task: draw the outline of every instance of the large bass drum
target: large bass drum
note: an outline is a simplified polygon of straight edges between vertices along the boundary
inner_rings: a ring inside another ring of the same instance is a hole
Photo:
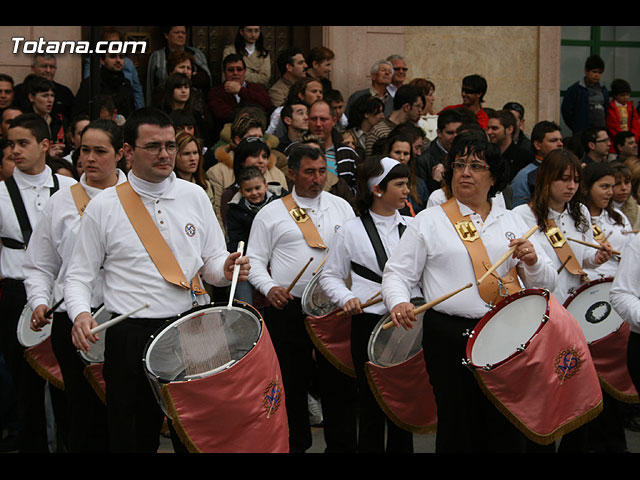
[[[384,328],[391,320],[388,314],[381,318],[371,334],[368,345],[368,354],[369,360],[365,365],[365,371],[371,388],[381,408],[392,421],[399,427],[414,433],[431,433],[435,431],[437,423],[437,415],[435,399],[425,364],[422,347],[422,334],[424,313],[420,313],[412,330],[399,327]],[[415,299],[411,302],[417,306],[425,302],[421,299]]]
[[[609,294],[613,280],[612,276],[585,283],[568,297],[563,305],[581,326],[590,349],[593,360],[603,389],[617,400],[629,403],[638,403],[640,398],[629,373],[627,365],[627,345],[630,333],[630,326],[617,313],[612,307],[609,301]]]
[[[217,304],[196,307],[181,315],[153,335],[146,346],[143,361],[147,375],[161,407],[171,420],[182,441],[190,451],[211,453],[252,452],[288,452],[288,429],[284,393],[279,365],[271,340],[260,313],[248,304],[236,301],[232,306]]]
[[[532,288],[522,290],[503,299],[479,321],[467,342],[465,363],[471,368],[482,390],[503,414],[532,441],[544,445],[548,444],[589,421],[602,410],[602,392],[585,337],[576,321],[548,290]]]

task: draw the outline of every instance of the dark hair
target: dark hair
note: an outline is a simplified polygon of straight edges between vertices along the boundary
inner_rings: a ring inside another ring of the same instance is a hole
[[[604,126],[600,127],[589,127],[582,132],[580,137],[582,149],[587,153],[590,149],[588,145],[590,143],[596,143],[598,134],[601,130],[606,132],[606,128]]]
[[[53,173],[57,173],[61,169],[66,169],[70,171],[74,179],[78,180],[78,175],[76,167],[70,162],[64,158],[52,156],[47,154],[46,159],[46,163],[51,169]]]
[[[299,54],[303,54],[302,50],[298,47],[289,47],[281,51],[278,55],[276,61],[278,69],[281,75],[284,75],[287,71],[287,65],[293,66],[293,57]]]
[[[576,155],[569,151],[564,149],[554,149],[546,155],[543,161],[539,167],[536,174],[536,182],[530,205],[536,217],[538,225],[542,232],[546,230],[546,221],[549,211],[550,187],[552,182],[562,178],[567,168],[571,168],[574,174],[580,178],[582,169],[581,164]],[[586,232],[590,226],[580,207],[579,194],[577,190],[576,193],[567,204],[567,211],[573,219],[576,227],[580,232]]]
[[[2,165],[2,162],[4,158],[4,150],[9,146],[8,141],[6,138],[0,137],[0,165]]]
[[[181,131],[176,136],[177,151],[176,156],[180,154],[188,144],[194,142],[198,153],[198,165],[194,177],[197,184],[204,189],[207,190],[207,182],[203,167],[203,163],[204,159],[202,151],[202,144],[198,138],[185,131]],[[173,169],[176,170],[177,161]]]
[[[144,124],[152,125],[164,128],[165,127],[175,127],[169,115],[164,112],[163,111],[153,107],[142,107],[142,108],[134,110],[125,122],[123,130],[124,136],[124,142],[134,147],[137,140],[140,126]]]
[[[489,141],[485,133],[484,135],[474,131],[466,131],[456,135],[453,141],[444,163],[445,167],[444,180],[447,188],[451,191],[453,172],[452,162],[461,156],[473,154],[479,158],[484,160],[489,166],[489,171],[495,180],[493,186],[489,189],[488,198],[494,197],[496,193],[501,191],[509,184],[509,172],[506,162],[502,156],[499,147]]]
[[[231,53],[224,58],[222,63],[223,67],[223,71],[225,70],[227,65],[231,63],[242,62],[243,67],[246,69],[246,64],[244,60],[243,56],[237,53]]]
[[[266,152],[267,156],[270,156],[271,152],[270,148],[262,137],[249,137],[242,140],[238,145],[235,150],[233,161],[234,178],[239,178],[240,171],[244,168],[244,164],[247,157],[259,155],[262,152]]]
[[[585,62],[585,70],[588,71],[598,69],[604,71],[605,65],[603,59],[598,55],[595,54],[588,57]]]
[[[458,109],[448,109],[439,113],[437,121],[437,129],[441,131],[445,129],[448,124],[453,123],[462,123],[462,119],[460,113]]]
[[[413,141],[412,137],[401,132],[390,135],[385,140],[385,150],[386,156],[390,156],[394,144],[398,142],[408,143],[410,150],[410,159],[408,163],[409,171],[409,184],[410,194],[412,198],[417,204],[422,205],[422,200],[418,192],[416,170],[416,161],[413,146]]]
[[[27,94],[34,95],[38,93],[46,92],[51,91],[55,91],[55,88],[53,82],[45,78],[34,75],[28,75],[26,82],[26,86]]]
[[[365,114],[376,114],[384,111],[384,104],[382,100],[369,94],[365,94],[358,97],[351,105],[348,112],[346,112],[348,120],[348,124],[347,129],[360,128],[365,118]]]
[[[111,116],[115,112],[116,108],[115,104],[114,99],[111,95],[107,94],[97,94],[94,98],[93,104],[92,106],[95,117],[98,117],[100,113],[102,108],[105,108]]]
[[[328,102],[341,101],[345,100],[344,99],[341,92],[335,89],[331,89],[323,93],[323,99]]]
[[[608,163],[592,162],[582,168],[581,193],[583,203],[588,206],[590,203],[590,191],[594,184],[600,179],[606,176],[611,176],[615,178],[615,172]],[[621,214],[614,210],[613,201],[613,196],[605,208],[604,208],[616,224],[623,225],[623,219]]]
[[[619,148],[625,144],[627,138],[635,138],[635,135],[630,131],[621,131],[615,135],[612,142],[615,150],[618,154],[620,153]]]
[[[245,167],[240,170],[238,174],[236,184],[237,182],[238,187],[241,187],[242,183],[246,181],[258,178],[266,182],[265,176],[259,168],[254,166],[248,166],[250,167]]]
[[[0,73],[0,82],[2,81],[11,83],[12,87],[14,86],[14,82],[13,78],[9,75],[8,74]]]
[[[521,120],[522,119],[524,119],[525,115],[525,110],[523,106],[520,103],[516,102],[508,102],[503,106],[503,110],[510,110],[519,112]]]
[[[301,93],[303,97],[308,85],[313,82],[319,83],[322,87],[322,83],[319,79],[312,77],[306,77],[299,80],[292,85],[289,90],[285,103],[293,103],[293,102],[301,99]]]
[[[123,133],[122,128],[117,125],[114,121],[107,119],[97,119],[90,122],[82,131],[81,136],[82,136],[89,130],[99,130],[106,134],[110,142],[116,153],[123,147]]]
[[[37,114],[32,112],[28,112],[20,115],[11,120],[9,129],[19,127],[29,130],[36,139],[38,143],[42,142],[45,139],[49,139],[50,133],[48,125],[44,118]]]
[[[614,176],[616,179],[620,178],[624,178],[630,180],[632,176],[631,171],[628,166],[623,163],[625,162],[619,161],[612,161],[609,165],[614,173]]]
[[[160,104],[160,108],[169,114],[173,109],[173,98],[174,90],[185,85],[189,87],[190,93],[189,97],[183,109],[190,111],[192,107],[192,85],[190,80],[186,75],[176,72],[169,75],[164,86],[163,92]]]
[[[484,96],[487,90],[487,83],[485,78],[477,74],[473,74],[463,78],[462,83],[462,88],[470,88],[476,91],[481,94],[480,99],[481,104],[484,100]]]
[[[234,42],[234,46],[238,54],[245,55],[249,55],[245,48],[246,42],[244,38],[240,33],[241,28],[242,30],[246,26],[239,26],[236,35]],[[255,44],[256,51],[260,57],[266,57],[269,53],[266,49],[264,45],[264,36],[261,30]]]
[[[561,131],[561,127],[556,123],[552,121],[543,120],[535,124],[531,132],[531,140],[532,144],[535,141],[542,142],[544,139],[546,134],[557,131]]]
[[[172,73],[176,67],[178,65],[182,63],[186,60],[191,61],[192,69],[196,69],[196,65],[194,57],[192,53],[186,50],[182,50],[178,51],[173,51],[167,56],[166,63],[166,70],[168,75]]]
[[[418,98],[422,98],[424,104],[424,96],[419,88],[411,85],[406,84],[399,87],[393,99],[393,110],[400,110],[404,104],[412,105]]]
[[[307,56],[307,62],[309,67],[312,67],[314,61],[315,62],[320,63],[327,60],[331,60],[335,58],[334,52],[328,48],[323,46],[318,46],[320,47],[315,47],[310,50]]]
[[[507,128],[512,127],[514,133],[517,127],[517,120],[514,114],[508,110],[504,109],[502,110],[494,111],[488,115],[489,119],[497,119],[506,131]]]
[[[72,118],[69,127],[70,125],[69,132],[73,135],[75,132],[78,124],[82,121],[90,121],[90,117],[88,115],[84,114],[80,114],[75,117]]]
[[[614,79],[611,84],[611,95],[613,96],[627,93],[631,93],[631,87],[629,82],[623,79]]]
[[[367,157],[358,167],[356,177],[357,186],[356,205],[357,210],[362,213],[371,208],[374,198],[368,184],[368,180],[373,177],[380,175],[383,171],[381,161],[384,155],[376,155]],[[409,178],[410,172],[409,166],[405,164],[398,164],[392,168],[382,181],[378,185],[382,191],[386,191],[387,186],[389,181],[399,178]]]
[[[309,107],[302,100],[298,99],[299,100],[294,100],[290,103],[288,103],[284,104],[281,111],[280,112],[280,117],[283,118],[291,118],[293,111],[293,106],[296,105],[302,105],[306,107]]]
[[[288,168],[298,173],[302,159],[305,157],[315,160],[319,158],[326,159],[323,153],[320,149],[308,145],[302,144],[296,144],[291,149],[289,153],[288,160]]]

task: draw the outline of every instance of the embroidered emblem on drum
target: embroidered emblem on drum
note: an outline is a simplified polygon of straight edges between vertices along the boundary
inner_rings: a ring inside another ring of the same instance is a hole
[[[193,224],[189,223],[185,225],[185,232],[189,237],[193,237],[196,233],[196,228]]]
[[[579,353],[573,348],[569,348],[560,352],[556,358],[555,363],[555,371],[561,382],[574,376],[577,374],[581,365],[581,361]]]
[[[280,383],[277,379],[269,383],[269,384],[265,390],[263,403],[267,412],[267,418],[268,418],[277,411],[281,403],[281,388]]]
[[[516,235],[512,232],[507,232],[506,231],[505,236],[508,240],[512,240],[516,239]]]
[[[612,308],[608,302],[604,301],[600,301],[595,303],[586,311],[585,316],[585,320],[591,324],[595,324],[599,323],[603,321],[608,317],[611,312]]]

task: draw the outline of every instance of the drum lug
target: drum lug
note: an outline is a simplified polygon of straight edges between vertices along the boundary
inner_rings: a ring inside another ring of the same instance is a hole
[[[522,344],[516,349],[519,353],[521,353],[526,350],[526,345]]]
[[[472,365],[471,366],[471,362],[469,359],[463,358],[461,362],[463,366],[467,367],[470,371],[473,371],[474,369]]]
[[[549,315],[545,314],[542,317],[542,323],[546,323],[549,319],[550,318]]]
[[[465,337],[473,338],[475,331],[473,330],[466,329],[462,334],[462,336],[467,336]]]

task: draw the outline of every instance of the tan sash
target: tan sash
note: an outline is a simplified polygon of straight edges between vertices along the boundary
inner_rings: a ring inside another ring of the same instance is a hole
[[[91,200],[83,187],[80,182],[78,182],[70,187],[73,199],[80,215],[82,216],[86,207]]]
[[[544,232],[551,245],[552,245],[557,256],[566,269],[572,274],[579,275],[585,279],[587,274],[582,269],[564,236],[553,219],[544,220],[548,229]]]
[[[457,201],[454,197],[441,205],[447,216],[453,225],[461,239],[463,244],[467,250],[472,262],[476,278],[480,278],[492,265],[480,236],[473,222],[469,216],[463,216],[459,209]],[[508,276],[501,278],[494,272],[484,281],[478,287],[481,298],[487,303],[494,305],[504,297],[500,293],[500,283],[505,287],[509,295],[516,293],[522,289],[518,281],[517,273],[515,266],[509,271]]]
[[[282,198],[283,203],[291,216],[300,229],[308,245],[313,248],[326,249],[327,247],[313,222],[304,209],[298,206],[293,198],[292,193]]]
[[[197,274],[189,285],[181,268],[167,243],[161,234],[138,194],[134,191],[129,182],[124,182],[116,187],[116,192],[131,223],[161,275],[169,282],[182,288],[192,291],[197,294],[205,294],[206,292],[201,285]]]

